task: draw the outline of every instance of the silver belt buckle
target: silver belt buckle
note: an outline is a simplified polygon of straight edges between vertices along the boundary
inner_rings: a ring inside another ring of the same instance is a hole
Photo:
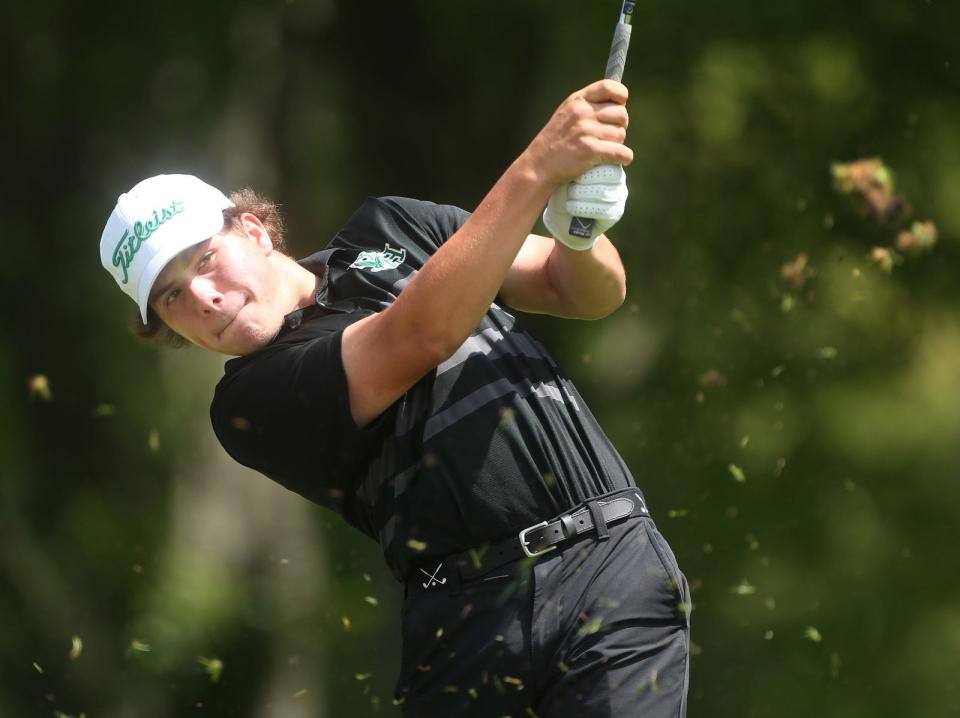
[[[529,542],[526,541],[526,534],[531,531],[544,527],[548,525],[548,521],[543,521],[535,525],[526,528],[520,531],[518,537],[524,554],[528,557],[535,557],[546,553],[556,549],[556,544],[539,551],[533,552],[528,549]]]

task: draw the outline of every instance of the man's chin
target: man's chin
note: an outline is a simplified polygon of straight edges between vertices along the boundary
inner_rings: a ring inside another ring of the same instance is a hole
[[[234,356],[243,356],[253,352],[269,344],[278,333],[279,328],[273,329],[260,325],[248,324],[240,327],[231,326],[221,335],[219,344],[213,349],[217,352]]]

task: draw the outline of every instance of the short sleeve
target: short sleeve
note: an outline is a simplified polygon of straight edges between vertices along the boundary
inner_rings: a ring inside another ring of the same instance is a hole
[[[380,433],[387,423],[390,410],[362,429],[355,425],[350,411],[348,386],[341,355],[342,327],[330,333],[301,343],[278,346],[261,356],[251,355],[250,360],[223,378],[217,387],[211,409],[211,418],[216,435],[228,454],[241,464],[260,472],[311,501],[334,507],[346,496],[375,453],[367,448],[376,445]]]

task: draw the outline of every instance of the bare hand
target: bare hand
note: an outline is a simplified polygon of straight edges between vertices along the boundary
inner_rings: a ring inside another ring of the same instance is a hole
[[[627,86],[612,80],[599,80],[572,94],[560,105],[546,125],[537,135],[524,153],[537,175],[553,186],[574,179],[598,164],[607,163],[629,165],[633,158],[633,152],[623,144],[629,120],[625,105],[628,97]]]

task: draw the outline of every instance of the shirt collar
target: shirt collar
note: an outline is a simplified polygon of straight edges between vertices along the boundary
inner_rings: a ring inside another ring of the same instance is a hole
[[[332,255],[341,248],[334,248],[325,249],[298,260],[298,264],[307,269],[320,278],[314,297],[315,304],[297,309],[285,315],[283,323],[277,337],[279,339],[289,332],[297,328],[308,318],[333,312],[341,312],[345,310],[328,307],[330,284],[329,262]]]

